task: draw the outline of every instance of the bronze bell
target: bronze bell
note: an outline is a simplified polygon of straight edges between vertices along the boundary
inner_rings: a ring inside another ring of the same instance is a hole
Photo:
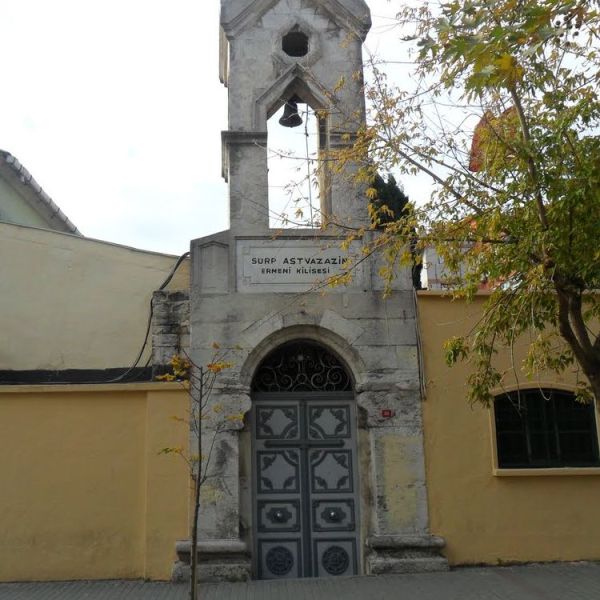
[[[287,101],[284,108],[284,114],[279,120],[280,125],[286,127],[293,128],[301,125],[304,122],[299,114],[297,104],[302,101],[296,94],[289,99]]]

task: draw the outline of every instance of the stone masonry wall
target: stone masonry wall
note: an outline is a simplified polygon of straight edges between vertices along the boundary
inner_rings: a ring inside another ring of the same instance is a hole
[[[174,354],[189,353],[190,341],[190,310],[189,293],[185,291],[169,291],[165,290],[153,292],[153,313],[151,326],[152,342],[152,374],[153,378],[164,373],[168,370],[168,364]]]

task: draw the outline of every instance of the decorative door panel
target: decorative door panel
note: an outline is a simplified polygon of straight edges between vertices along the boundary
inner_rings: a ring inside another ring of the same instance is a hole
[[[308,411],[309,425],[308,431],[309,439],[330,439],[351,438],[351,413],[349,405],[311,404]]]
[[[290,449],[288,450],[281,450],[261,451],[257,452],[257,457],[256,461],[257,467],[257,491],[261,494],[281,494],[298,493],[301,487],[300,482],[300,452],[296,449]]]
[[[279,405],[265,404],[257,407],[256,412],[256,438],[262,440],[279,440],[284,439],[288,440],[299,439],[299,406],[295,404],[287,405]]]
[[[312,505],[312,521],[314,532],[322,532],[355,531],[356,527],[354,499],[328,500],[313,500]]]
[[[256,394],[253,405],[254,525],[256,575],[262,579],[351,575],[359,573],[359,539],[356,446],[355,432],[356,424],[355,406],[352,393],[295,393],[285,394]]]
[[[311,492],[315,494],[320,493],[352,493],[353,482],[352,471],[352,452],[349,450],[333,450],[311,449],[309,452],[309,463]]]
[[[303,576],[300,543],[298,538],[287,539],[286,538],[271,540],[267,539],[258,541],[258,579],[286,578],[298,578]]]
[[[352,538],[341,539],[337,538],[322,538],[314,541],[313,562],[314,560],[313,576],[318,577],[343,576],[353,575],[357,573],[356,539]]]
[[[300,532],[301,517],[300,508],[300,502],[297,500],[283,501],[279,502],[275,501],[266,501],[262,500],[257,502],[257,529],[259,533],[290,532]]]

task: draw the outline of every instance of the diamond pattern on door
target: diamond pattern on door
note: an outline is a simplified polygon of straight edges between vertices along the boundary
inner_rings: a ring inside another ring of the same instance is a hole
[[[280,451],[260,452],[257,453],[258,477],[258,490],[262,493],[287,493],[298,492],[300,487],[299,476],[299,452],[296,450],[278,450]]]
[[[309,412],[309,437],[313,439],[349,438],[351,434],[350,425],[350,411],[348,406],[312,406]]]
[[[256,393],[253,404],[254,522],[255,572],[260,579],[270,579],[321,576],[325,577],[358,574],[359,563],[358,546],[358,505],[356,460],[355,407],[352,395],[344,392],[324,393],[295,392],[286,394]]]
[[[352,492],[352,465],[351,450],[345,450],[337,451],[331,450],[311,450],[309,454],[312,492],[316,492],[327,493]]]
[[[257,408],[256,413],[256,435],[257,439],[298,439],[298,407],[274,406],[265,405]]]

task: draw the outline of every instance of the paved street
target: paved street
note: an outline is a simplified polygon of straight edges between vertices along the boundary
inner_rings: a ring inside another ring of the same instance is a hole
[[[201,597],[204,600],[439,600],[600,600],[600,563],[536,565],[515,567],[457,569],[449,573],[441,573],[331,579],[314,579],[236,584],[203,585]],[[137,581],[106,581],[102,582],[21,583],[0,584],[0,600],[8,600],[183,600],[187,599],[187,586]]]

